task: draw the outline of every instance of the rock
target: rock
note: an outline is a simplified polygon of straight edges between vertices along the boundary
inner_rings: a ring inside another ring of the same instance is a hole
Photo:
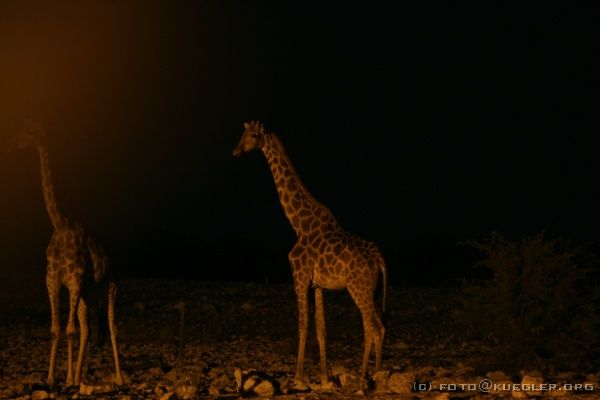
[[[411,347],[407,344],[401,341],[398,341],[394,343],[389,347],[393,350],[397,350],[398,351],[402,350],[406,350],[410,348]]]
[[[545,394],[549,397],[559,397],[570,396],[572,395],[572,391],[564,388],[559,385],[560,386],[556,389],[549,389]]]
[[[511,392],[512,397],[515,399],[528,399],[528,398],[527,394],[523,391],[519,389],[513,388],[513,389]]]
[[[522,370],[520,371],[520,375],[523,377],[527,376],[536,377],[543,377],[543,375],[540,370],[534,369],[532,370]]]
[[[306,381],[301,381],[297,379],[294,379],[293,384],[291,388],[288,392],[292,392],[303,393],[308,392],[310,391],[310,387],[305,383],[304,382]]]
[[[147,375],[149,379],[154,379],[163,375],[163,372],[161,368],[157,367],[151,367],[153,368],[149,368],[146,372],[146,376]]]
[[[600,372],[596,373],[590,373],[586,375],[586,381],[590,383],[595,383],[597,387],[598,385],[596,384],[600,383]]]
[[[241,307],[242,311],[246,313],[252,313],[255,309],[255,304],[252,302],[250,301],[246,301],[248,302],[243,303]]]
[[[449,400],[450,398],[450,397],[449,393],[445,392],[439,394],[434,397],[434,400]]]
[[[486,376],[494,383],[502,381],[510,381],[510,378],[504,371],[498,370],[486,373]]]
[[[332,376],[338,376],[344,373],[348,373],[348,371],[346,367],[339,365],[334,365],[331,370],[332,372]]]
[[[390,374],[390,372],[388,371],[377,371],[372,377],[375,383],[375,392],[378,393],[384,393],[389,392],[388,382]]]
[[[35,390],[37,391],[33,391],[31,395],[31,400],[44,400],[49,398],[49,393],[43,390]]]
[[[435,376],[440,377],[449,377],[452,375],[452,371],[449,369],[441,367],[438,367],[435,372]]]
[[[93,394],[94,394],[94,386],[85,384],[86,383],[81,383],[80,386],[80,390],[79,388],[80,394],[81,394],[85,396],[89,396]]]
[[[272,396],[274,393],[279,392],[279,383],[276,379],[261,371],[251,370],[243,371],[237,367],[234,371],[234,375],[239,396],[246,395],[250,395],[255,394],[261,396]]]
[[[431,380],[431,389],[434,390],[438,390],[449,387],[457,382],[461,382],[463,381],[462,377],[461,379],[455,379],[451,377],[433,377]]]
[[[107,375],[102,379],[104,383],[116,385],[117,384],[116,379],[116,374],[113,372]],[[125,371],[121,371],[121,375],[123,382],[121,382],[125,385],[129,385],[133,382],[131,382],[131,378],[129,376]]]
[[[354,391],[358,389],[360,389],[360,379],[354,375],[347,373],[343,373],[338,376],[340,377],[339,378],[340,384],[342,388],[343,389],[347,391]]]
[[[218,396],[222,393],[221,392],[220,388],[211,384],[208,389],[208,391],[209,395],[214,396]]]
[[[208,373],[208,376],[213,379],[214,379],[220,376],[225,373],[225,369],[218,367],[214,367],[216,368],[212,368]]]
[[[167,389],[165,387],[161,385],[157,385],[154,389],[153,391],[155,395],[159,397],[167,393]]]
[[[178,398],[184,400],[188,400],[193,398],[197,396],[198,392],[198,390],[197,386],[193,385],[180,385],[176,387],[175,392]]]
[[[204,374],[201,366],[187,366],[185,367],[175,368],[173,369],[163,376],[163,379],[169,381],[175,386],[182,386],[187,385],[194,386],[198,386]]]
[[[88,385],[82,382],[79,387],[79,394],[83,395],[88,396],[95,394],[107,394],[111,393],[115,391],[113,385],[107,384],[92,385]]]
[[[413,373],[405,372],[401,373],[395,372],[390,375],[388,382],[388,389],[394,393],[411,393],[413,388],[413,384],[415,380],[415,376]]]
[[[489,378],[492,380],[492,384],[488,392],[488,393],[498,395],[502,395],[507,394],[512,392],[514,386],[512,381],[505,379],[496,380]]]
[[[218,377],[212,380],[211,385],[221,388],[225,388],[230,385],[230,381],[229,377],[225,374],[223,374]]]
[[[142,313],[146,310],[146,306],[141,302],[135,302],[133,305],[133,307],[137,312]]]
[[[525,391],[528,396],[542,396],[543,393],[541,389],[541,385],[545,382],[541,374],[537,376],[527,375],[523,376],[521,383],[521,387],[523,391]]]
[[[275,387],[272,382],[268,381],[269,380],[264,380],[254,387],[253,392],[262,397],[270,396],[274,395],[275,391]]]
[[[565,371],[560,373],[556,376],[556,378],[557,382],[564,383],[573,383],[576,375],[576,373],[572,371]]]

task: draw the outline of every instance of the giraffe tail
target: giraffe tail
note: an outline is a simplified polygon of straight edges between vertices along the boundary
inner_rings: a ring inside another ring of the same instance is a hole
[[[382,297],[382,314],[386,313],[385,312],[386,303],[387,291],[387,269],[386,264],[382,256],[380,256],[378,262],[379,266],[382,276],[383,296]]]

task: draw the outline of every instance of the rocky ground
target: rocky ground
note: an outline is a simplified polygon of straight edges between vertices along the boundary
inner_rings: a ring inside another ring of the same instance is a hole
[[[84,382],[78,387],[64,388],[66,341],[62,335],[57,364],[58,385],[45,386],[50,341],[48,304],[41,284],[26,295],[0,297],[0,398],[41,399],[47,398],[152,399],[236,398],[241,395],[289,398],[351,398],[364,394],[373,398],[428,398],[440,400],[469,397],[573,397],[579,400],[599,399],[600,368],[587,367],[580,371],[503,371],[482,369],[477,361],[493,353],[494,349],[479,342],[467,340],[454,316],[460,291],[453,289],[416,288],[410,289],[390,288],[386,319],[387,328],[384,351],[384,371],[369,377],[369,387],[362,392],[356,376],[362,352],[362,325],[358,311],[346,292],[326,292],[325,301],[328,336],[328,359],[333,382],[325,387],[319,384],[318,350],[314,333],[314,324],[310,327],[305,366],[307,384],[304,388],[293,383],[297,342],[295,297],[290,285],[239,284],[156,280],[124,280],[120,287],[117,312],[120,357],[127,383],[119,388],[114,385],[112,357],[108,343],[98,348],[92,335],[84,370]],[[491,383],[504,385],[487,387]]]

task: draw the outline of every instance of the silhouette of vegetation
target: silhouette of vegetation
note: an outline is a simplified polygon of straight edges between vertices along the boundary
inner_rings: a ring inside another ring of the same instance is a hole
[[[596,282],[591,278],[596,268],[596,259],[590,251],[562,239],[548,239],[543,233],[522,237],[520,241],[511,241],[494,231],[487,239],[479,242],[473,241],[466,243],[483,252],[484,258],[476,265],[493,273],[490,279],[465,285],[464,292],[463,324],[468,335],[482,339],[495,349],[494,356],[483,361],[491,368],[531,368],[554,367],[559,369],[585,367],[585,362],[593,362],[599,349],[598,333],[600,326],[598,312],[599,289]]]

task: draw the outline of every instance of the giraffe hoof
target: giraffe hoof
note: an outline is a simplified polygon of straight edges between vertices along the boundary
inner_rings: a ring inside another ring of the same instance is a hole
[[[301,377],[295,377],[294,380],[293,385],[293,389],[296,391],[305,391],[310,390],[310,389],[305,382]]]
[[[336,386],[334,382],[326,379],[325,380],[321,380],[320,390],[332,390],[336,388]]]

